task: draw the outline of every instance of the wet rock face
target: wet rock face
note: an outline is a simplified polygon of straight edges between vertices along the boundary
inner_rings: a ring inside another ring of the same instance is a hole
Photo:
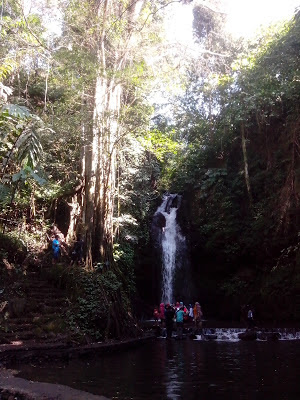
[[[179,199],[177,195],[175,196],[173,196],[169,197],[169,198],[165,207],[165,212],[170,213],[170,209],[173,208],[178,208],[179,206],[179,201],[178,201]]]
[[[166,220],[164,215],[160,212],[159,212],[154,215],[152,223],[153,225],[153,227],[157,227],[162,229],[162,228],[166,226]]]
[[[164,215],[160,212],[157,212],[153,217],[151,229],[151,234],[154,247],[157,250],[158,254],[156,254],[156,257],[160,258],[160,253],[159,251],[161,244],[162,229],[166,226],[166,219]]]

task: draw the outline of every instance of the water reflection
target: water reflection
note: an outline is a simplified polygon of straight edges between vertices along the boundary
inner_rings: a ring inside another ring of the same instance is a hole
[[[186,368],[185,357],[187,357],[186,348],[182,342],[177,342],[167,341],[165,348],[167,362],[165,367],[166,375],[164,383],[166,387],[166,393],[167,399],[179,399],[183,384],[187,381],[187,377],[192,376],[188,369]]]
[[[101,394],[111,399],[126,400],[176,400],[180,399],[189,400],[295,400],[300,398],[300,387],[298,380],[300,369],[300,342],[256,342],[248,343],[244,342],[232,343],[200,342],[188,340],[178,341],[167,341],[162,339],[139,348],[118,354],[102,356],[95,356],[93,360],[71,361],[68,365],[42,366],[23,366],[21,376],[29,379],[64,384],[96,394]]]

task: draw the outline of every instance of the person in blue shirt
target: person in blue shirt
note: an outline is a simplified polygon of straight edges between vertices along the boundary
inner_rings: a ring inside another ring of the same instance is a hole
[[[182,338],[183,330],[184,312],[184,308],[182,305],[176,312],[176,317],[177,335],[180,340]]]
[[[53,241],[52,242],[52,262],[53,264],[57,263],[60,257],[61,249],[60,241],[59,240],[59,236],[57,235],[55,235],[55,237]]]

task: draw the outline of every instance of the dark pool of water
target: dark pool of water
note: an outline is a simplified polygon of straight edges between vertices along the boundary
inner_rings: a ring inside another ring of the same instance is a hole
[[[88,360],[73,360],[67,364],[22,366],[20,376],[32,380],[64,384],[74,388],[105,396],[112,399],[127,400],[164,400],[173,399],[196,400],[300,400],[300,341],[282,342],[205,342],[188,340],[180,341],[167,341],[162,339],[122,353],[95,357]]]

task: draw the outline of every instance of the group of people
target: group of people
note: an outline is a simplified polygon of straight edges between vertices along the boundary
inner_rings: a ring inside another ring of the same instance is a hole
[[[80,236],[79,234],[77,238],[77,239],[72,246],[70,256],[71,260],[70,264],[71,266],[78,263],[78,264],[81,263],[83,255],[83,241]],[[63,251],[67,256],[69,254],[68,253],[65,247],[60,239],[58,234],[57,233],[52,241],[52,263],[54,264],[58,262],[61,256],[61,252]]]
[[[157,323],[160,321],[162,328],[166,328],[166,333],[167,339],[172,337],[173,326],[174,322],[176,323],[177,337],[182,339],[183,330],[183,326],[185,322],[194,322],[196,330],[201,329],[202,325],[202,318],[203,314],[199,302],[195,302],[194,307],[191,303],[187,308],[183,302],[177,302],[174,304],[167,304],[161,303],[159,307],[155,307],[153,314],[154,319]]]

